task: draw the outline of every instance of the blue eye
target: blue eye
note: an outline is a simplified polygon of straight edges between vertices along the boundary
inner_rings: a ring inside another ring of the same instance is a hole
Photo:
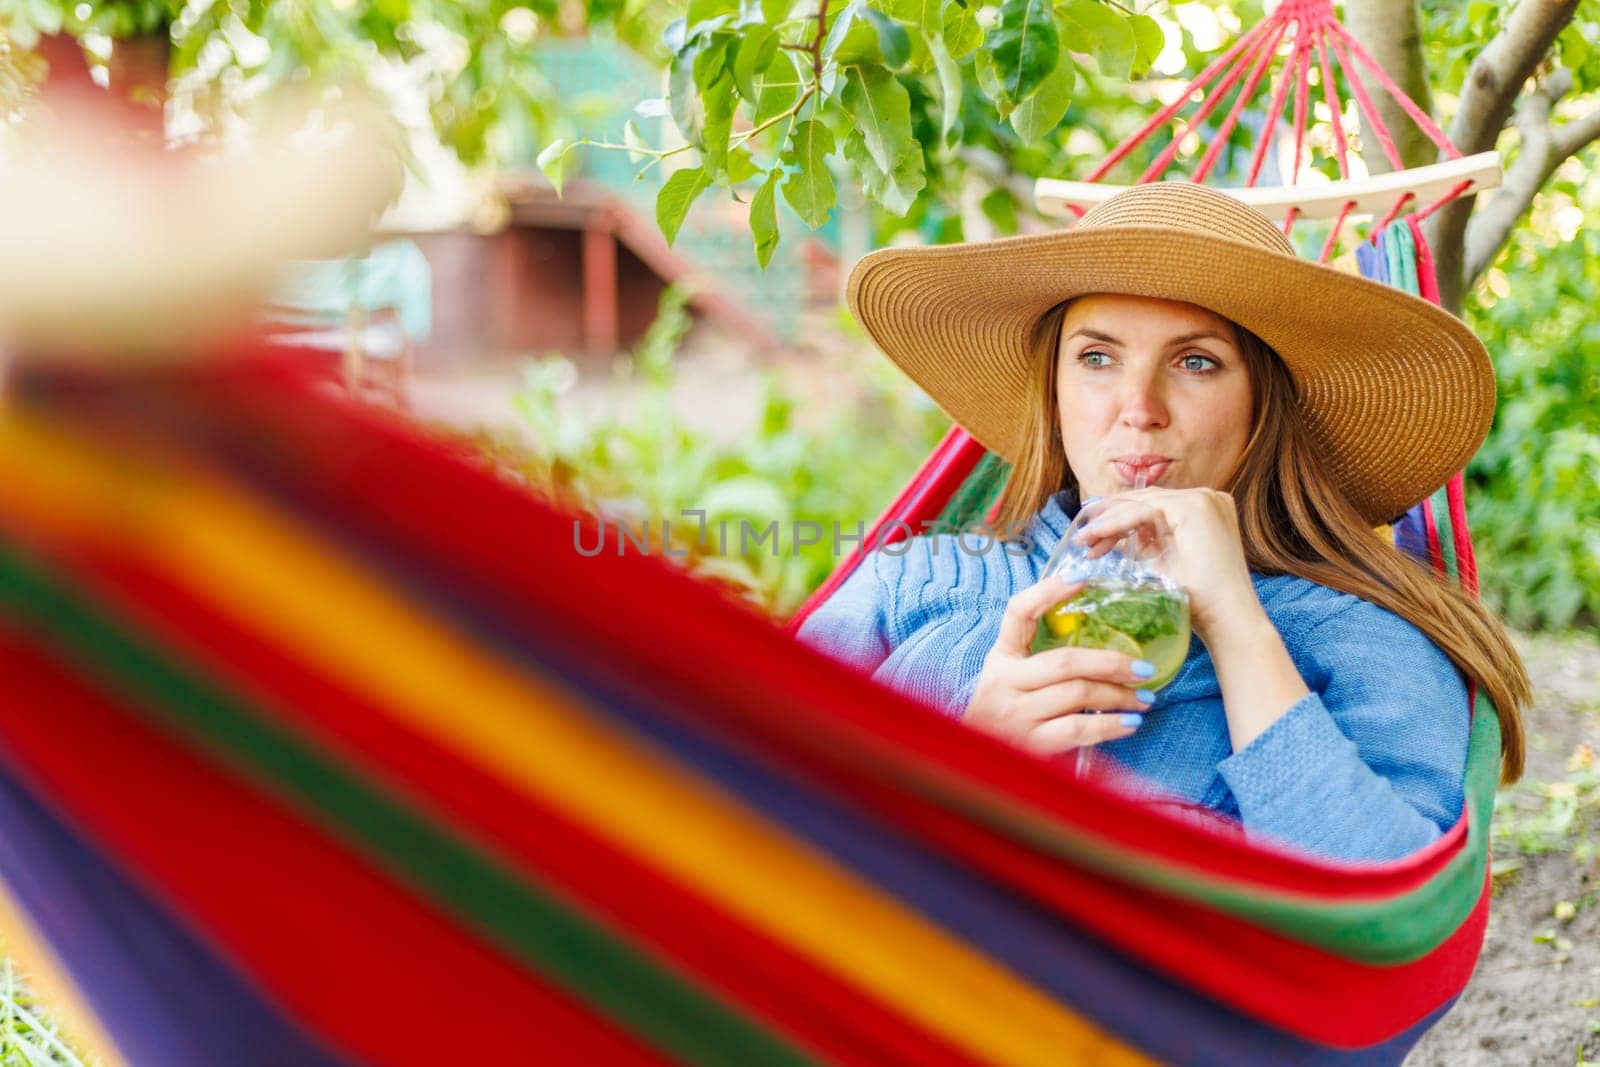
[[[1111,358],[1108,354],[1098,350],[1091,350],[1080,354],[1078,358],[1080,363],[1092,368],[1102,367],[1109,364]]]
[[[1219,368],[1217,361],[1207,356],[1196,354],[1190,354],[1182,358],[1181,365],[1187,370],[1201,372],[1209,372]]]

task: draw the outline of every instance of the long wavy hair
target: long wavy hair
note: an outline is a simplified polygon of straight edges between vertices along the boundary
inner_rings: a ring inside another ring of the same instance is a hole
[[[1499,720],[1502,740],[1502,782],[1514,782],[1524,771],[1525,743],[1521,712],[1531,700],[1531,687],[1523,662],[1498,620],[1477,600],[1378,536],[1335,484],[1322,462],[1300,409],[1297,387],[1286,365],[1271,348],[1248,330],[1232,324],[1252,382],[1254,423],[1241,460],[1226,489],[1235,499],[1245,557],[1253,573],[1294,575],[1379,605],[1413,624],[1442,650],[1469,681],[1490,698]],[[1037,372],[1030,381],[1024,444],[1015,463],[995,525],[998,530],[1020,530],[1059,490],[1078,488],[1066,460],[1058,423],[1056,388],[1060,333],[1067,306],[1064,302],[1043,317],[1035,336]]]

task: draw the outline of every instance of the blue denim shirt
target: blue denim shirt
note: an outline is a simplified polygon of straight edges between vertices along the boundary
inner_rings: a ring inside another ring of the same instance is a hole
[[[1248,836],[1343,860],[1385,860],[1407,855],[1435,839],[1461,816],[1470,712],[1463,680],[1445,654],[1409,622],[1366,601],[1297,577],[1254,575],[1255,590],[1311,692],[1241,750],[1233,751],[1213,661],[1197,638],[1175,680],[1159,692],[1137,733],[1095,749],[1138,775],[1152,802],[1199,806],[1237,821]],[[801,626],[799,638],[904,693],[958,716],[964,711],[1011,596],[1034,583],[1069,522],[1070,493],[1055,496],[1028,527],[1026,540],[1005,547],[972,535],[919,537],[871,553],[836,593]]]

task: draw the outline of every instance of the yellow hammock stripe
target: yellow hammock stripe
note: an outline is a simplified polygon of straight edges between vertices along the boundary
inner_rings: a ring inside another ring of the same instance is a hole
[[[593,722],[566,692],[489,657],[403,601],[356,560],[317,540],[236,490],[193,472],[178,475],[97,451],[84,442],[15,418],[0,420],[0,481],[9,487],[0,508],[15,510],[26,499],[25,518],[90,539],[114,536],[119,549],[145,557],[218,612],[233,617],[439,744],[568,816],[965,1052],[992,1063],[1148,1064],[1149,1060],[973,948],[912,913],[812,848],[651,751]]]

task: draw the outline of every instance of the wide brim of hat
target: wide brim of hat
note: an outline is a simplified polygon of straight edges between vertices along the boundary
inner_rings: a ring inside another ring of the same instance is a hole
[[[1490,430],[1496,399],[1493,368],[1483,344],[1463,322],[1429,302],[1378,282],[1248,244],[1161,227],[1120,226],[953,245],[888,248],[860,259],[848,281],[848,306],[871,339],[973,437],[1006,460],[1015,460],[1023,443],[1025,404],[1042,315],[1066,299],[1098,292],[1184,301],[1210,310],[1250,330],[1278,352],[1296,379],[1307,421],[1327,469],[1353,505],[1373,524],[1391,520],[1437,489],[1466,464]]]

